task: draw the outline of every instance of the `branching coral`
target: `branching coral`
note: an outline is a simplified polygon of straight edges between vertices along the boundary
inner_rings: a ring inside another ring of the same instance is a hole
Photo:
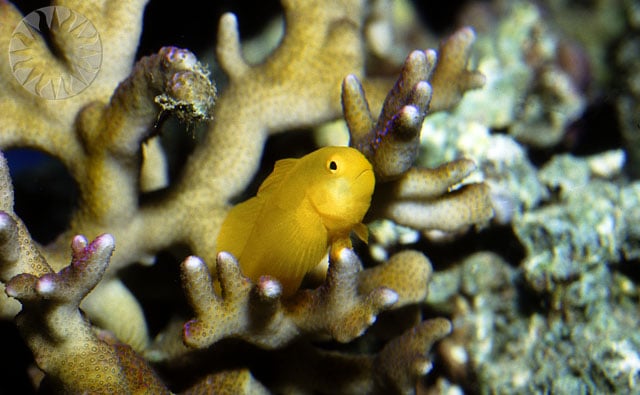
[[[475,169],[473,162],[465,159],[455,161],[434,169],[411,168],[417,158],[422,124],[428,110],[439,111],[453,107],[465,91],[482,85],[483,77],[477,73],[467,72],[466,67],[474,35],[470,29],[462,29],[441,45],[441,57],[436,66],[436,55],[434,51],[415,51],[408,56],[401,75],[385,101],[378,121],[374,122],[362,88],[355,77],[349,76],[344,80],[342,97],[345,116],[352,137],[351,144],[361,150],[373,164],[377,179],[381,181],[396,181],[384,186],[378,193],[378,199],[390,201],[373,205],[383,209],[379,215],[393,219],[397,222],[423,230],[434,229],[453,231],[471,224],[483,224],[492,217],[493,213],[487,188],[481,184],[473,184],[462,187],[454,193],[446,193]],[[435,84],[437,94],[433,100],[431,83]],[[456,81],[452,86],[443,87],[444,81]]]
[[[55,273],[38,252],[21,221],[15,218],[12,212],[13,196],[5,162],[2,157],[0,188],[3,192],[3,209],[0,213],[0,234],[3,241],[0,253],[0,278],[6,286],[5,294],[20,301],[22,308],[14,320],[33,352],[38,366],[46,372],[49,388],[57,391],[74,393],[85,392],[104,393],[113,392],[134,393],[139,391],[152,390],[158,393],[167,392],[157,377],[144,361],[132,351],[128,345],[122,344],[108,334],[95,334],[95,329],[79,310],[79,304],[101,279],[107,267],[115,245],[113,237],[107,234],[99,237],[90,244],[81,236],[74,237],[71,244],[73,257],[70,265]]]
[[[168,393],[160,381],[144,362],[129,347],[106,335],[96,336],[92,327],[78,308],[80,302],[98,282],[107,266],[115,244],[111,235],[103,235],[90,244],[81,235],[72,240],[73,262],[58,273],[51,272],[38,277],[26,273],[15,276],[6,285],[6,294],[22,302],[22,311],[16,318],[16,323],[35,354],[35,359],[39,367],[45,371],[51,388],[61,392],[76,393],[84,392],[105,393],[115,392],[130,393],[145,391]],[[16,232],[15,226],[6,214],[3,218],[5,232]]]
[[[418,304],[425,300],[432,266],[420,251],[401,251],[381,265],[364,269],[360,258],[349,248],[333,253],[325,281],[315,289],[303,289],[290,298],[282,298],[278,282],[265,276],[254,284],[244,277],[232,255],[215,252],[216,235],[233,199],[243,192],[256,172],[267,137],[286,130],[315,125],[341,116],[340,96],[353,143],[373,164],[377,179],[387,184],[376,195],[371,217],[387,217],[423,230],[435,228],[448,231],[488,221],[492,214],[487,188],[481,183],[454,188],[475,166],[466,158],[431,170],[414,167],[423,122],[428,112],[452,107],[466,90],[480,87],[483,78],[466,69],[473,33],[463,28],[436,51],[415,51],[407,58],[400,78],[385,100],[379,118],[372,115],[363,90],[379,98],[382,84],[365,76],[362,29],[367,4],[360,0],[307,1],[283,0],[286,30],[280,45],[264,63],[250,66],[242,59],[235,17],[227,13],[220,21],[217,51],[218,62],[229,77],[229,84],[218,97],[205,69],[190,51],[168,47],[140,60],[131,68],[144,2],[115,2],[106,0],[90,6],[70,0],[57,3],[87,17],[97,27],[104,51],[100,73],[86,89],[64,100],[52,101],[23,89],[7,63],[0,66],[0,147],[32,147],[60,159],[79,186],[80,202],[67,229],[50,246],[37,246],[12,210],[13,199],[6,165],[2,163],[2,258],[0,278],[11,298],[0,299],[2,316],[8,319],[21,310],[15,321],[54,390],[134,392],[139,389],[168,391],[142,358],[128,346],[169,368],[178,361],[201,356],[192,349],[214,352],[222,340],[236,340],[268,350],[266,358],[292,370],[299,356],[308,358],[311,366],[300,375],[314,380],[260,376],[260,367],[244,360],[238,370],[234,366],[215,368],[185,385],[194,393],[230,386],[239,392],[266,391],[253,374],[276,388],[304,391],[414,391],[417,380],[429,370],[428,350],[451,330],[448,320],[438,319],[421,322],[378,350],[362,355],[323,351],[310,342],[333,340],[344,344],[361,337],[383,310]],[[150,346],[143,312],[135,297],[121,282],[118,271],[136,262],[151,262],[160,250],[184,244],[194,253],[181,264],[183,287],[196,316],[179,332],[171,325],[163,334],[165,340]],[[149,163],[164,163],[164,155],[155,137],[157,119],[168,112],[185,121],[210,120],[206,134],[187,161],[179,180],[169,186],[164,166],[150,167]],[[72,55],[64,28],[50,31],[56,52],[37,34],[29,46],[38,67],[68,67],[58,58]],[[9,50],[11,33],[22,17],[11,4],[0,0],[0,52]],[[312,368],[322,361],[346,367],[337,388],[325,388],[330,371]],[[145,205],[139,201],[140,193],[166,187],[165,191]],[[68,265],[68,240],[72,240],[72,262]],[[91,244],[79,233],[95,239]]]
[[[218,259],[218,268],[222,291],[221,298],[216,295],[205,265],[191,257],[182,264],[189,299],[199,317],[185,325],[184,336],[186,344],[193,347],[205,347],[224,337],[230,336],[239,337],[263,347],[279,347],[294,339],[302,332],[346,342],[360,335],[375,319],[378,312],[395,304],[399,300],[396,292],[383,287],[377,287],[365,294],[358,293],[360,263],[354,253],[344,249],[339,259],[331,264],[325,284],[312,291],[304,291],[291,300],[279,302],[280,290],[274,280],[262,277],[256,289],[242,276],[235,261],[229,254],[221,253]],[[426,282],[428,278],[423,276],[422,281]]]

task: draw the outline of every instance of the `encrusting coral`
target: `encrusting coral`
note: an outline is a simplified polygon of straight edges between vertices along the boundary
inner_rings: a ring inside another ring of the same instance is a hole
[[[287,30],[279,46],[261,65],[249,65],[242,59],[236,19],[231,13],[221,17],[216,55],[230,82],[218,97],[205,69],[190,51],[167,46],[132,65],[145,1],[61,1],[55,4],[82,14],[95,25],[103,46],[103,61],[96,79],[82,91],[63,100],[49,100],[23,88],[7,62],[0,65],[0,147],[28,147],[42,151],[62,161],[79,187],[79,203],[67,229],[50,246],[37,245],[13,210],[13,194],[6,163],[1,163],[0,276],[6,295],[0,296],[2,318],[13,318],[46,378],[41,385],[56,392],[166,392],[170,391],[140,354],[168,369],[216,352],[254,345],[267,362],[276,360],[283,370],[268,375],[249,358],[216,367],[172,388],[193,393],[223,390],[235,393],[273,390],[339,392],[413,392],[419,379],[431,369],[427,354],[433,343],[452,331],[449,321],[439,318],[414,322],[376,351],[357,355],[315,347],[315,342],[333,340],[344,344],[360,338],[382,311],[419,304],[425,300],[432,267],[423,253],[402,250],[383,263],[367,269],[353,250],[346,248],[332,252],[325,280],[314,289],[302,289],[285,299],[279,282],[265,275],[253,283],[242,275],[235,257],[225,252],[216,254],[215,238],[234,198],[244,191],[256,172],[267,137],[291,129],[311,126],[340,117],[343,109],[355,147],[369,159],[381,188],[374,196],[371,218],[386,217],[422,230],[435,229],[450,231],[488,222],[492,215],[490,196],[484,183],[456,186],[476,167],[464,158],[431,170],[413,167],[417,155],[423,121],[428,112],[452,108],[466,91],[483,85],[481,75],[465,70],[474,33],[465,27],[435,51],[415,51],[408,56],[401,75],[383,103],[371,102],[371,108],[381,108],[377,121],[364,97],[383,97],[390,81],[371,80],[365,75],[362,30],[368,4],[360,0],[307,1],[282,0]],[[178,330],[170,325],[157,341],[151,344],[141,306],[119,277],[120,270],[136,262],[150,263],[161,250],[185,244],[193,254],[181,264],[182,283],[195,317]],[[163,152],[157,140],[156,122],[168,112],[187,122],[209,121],[207,132],[188,159],[178,180],[169,185]],[[70,66],[59,58],[72,55],[68,30],[51,27],[51,45],[38,34],[28,46],[37,68]],[[8,1],[0,0],[0,52],[9,51],[11,36],[22,15]],[[164,189],[154,200],[141,204],[139,197],[142,192]],[[282,374],[295,368],[297,378]],[[343,366],[337,375],[330,367]],[[69,240],[73,259],[68,262]]]

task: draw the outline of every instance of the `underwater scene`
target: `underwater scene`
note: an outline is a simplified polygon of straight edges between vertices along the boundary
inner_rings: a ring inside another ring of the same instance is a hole
[[[161,2],[157,0],[0,0],[0,362],[0,394],[640,394],[640,3],[634,0],[457,0],[443,3],[414,0],[258,0]]]

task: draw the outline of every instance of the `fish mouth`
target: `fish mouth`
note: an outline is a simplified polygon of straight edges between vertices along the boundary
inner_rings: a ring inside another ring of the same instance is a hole
[[[365,169],[354,178],[352,182],[352,193],[354,193],[360,198],[366,196],[370,197],[372,194],[375,187],[375,175],[372,169]]]
[[[368,172],[374,173],[372,169],[366,169],[364,170],[360,173],[358,174],[354,180],[358,180],[362,175]]]

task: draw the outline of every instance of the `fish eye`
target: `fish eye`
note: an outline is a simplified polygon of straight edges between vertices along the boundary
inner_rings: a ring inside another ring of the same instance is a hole
[[[330,160],[327,164],[327,168],[328,168],[330,172],[334,173],[337,171],[338,167],[337,162],[333,160]]]

